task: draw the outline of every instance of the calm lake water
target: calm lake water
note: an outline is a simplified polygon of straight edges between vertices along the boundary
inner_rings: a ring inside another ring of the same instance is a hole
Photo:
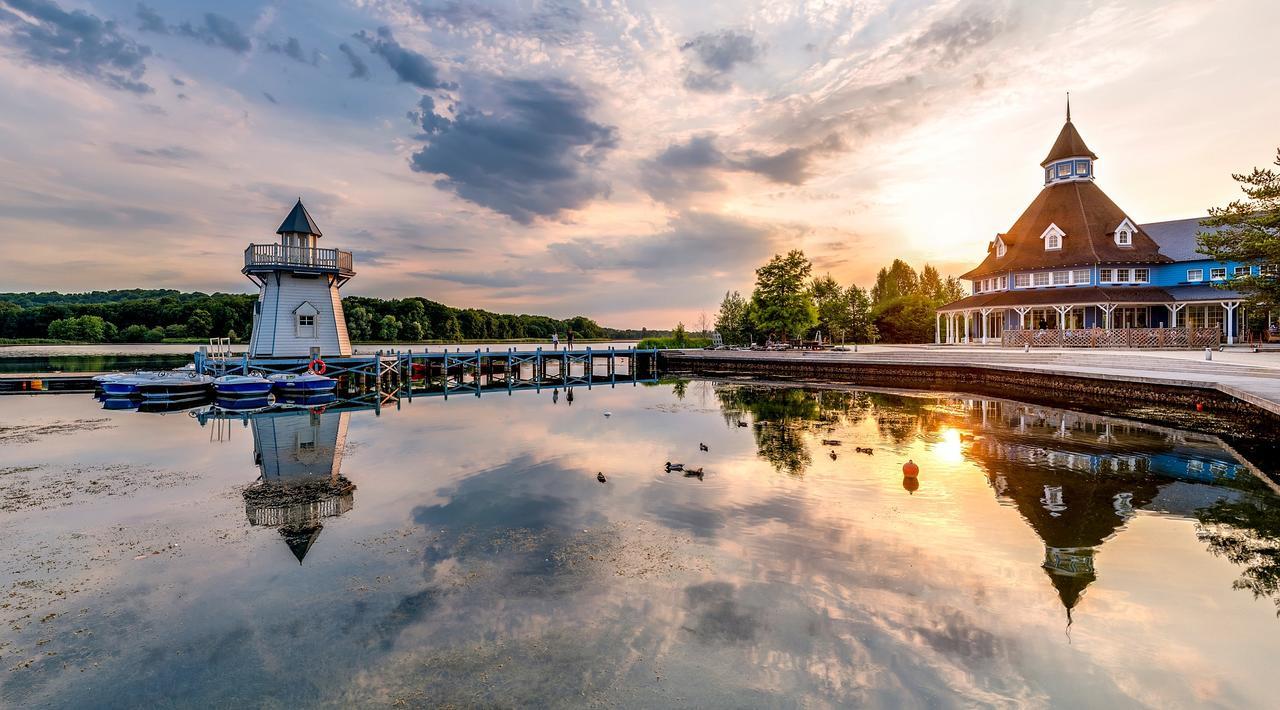
[[[238,415],[197,410],[159,414],[109,410],[86,395],[0,396],[0,706],[599,706],[644,707],[1273,706],[1280,683],[1274,668],[1280,647],[1280,500],[1219,442],[1204,436],[1016,403],[920,393],[881,393],[697,381],[559,391],[416,398],[374,409],[333,405]],[[704,469],[701,478],[664,470],[667,460]],[[918,480],[903,477],[908,458],[920,466]]]

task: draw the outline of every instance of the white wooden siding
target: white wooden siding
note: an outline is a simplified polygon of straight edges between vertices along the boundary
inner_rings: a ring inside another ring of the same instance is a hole
[[[331,277],[308,278],[278,272],[269,275],[260,295],[261,311],[255,324],[249,351],[255,356],[302,357],[309,355],[312,347],[318,346],[322,356],[350,356],[352,352],[338,288]],[[314,339],[300,337],[295,326],[295,310],[306,301],[317,310]]]

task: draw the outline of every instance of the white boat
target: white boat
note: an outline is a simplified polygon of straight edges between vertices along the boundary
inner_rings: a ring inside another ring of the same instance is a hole
[[[308,394],[332,391],[336,388],[337,380],[309,372],[302,374],[272,374],[268,378],[278,392]]]
[[[170,372],[166,373],[155,373],[155,376],[137,384],[137,391],[144,399],[170,399],[187,398],[207,394],[213,383],[214,378],[208,375],[188,374],[180,372]]]
[[[255,397],[268,395],[273,387],[273,382],[260,375],[253,375],[234,374],[216,377],[213,382],[215,390],[219,396],[232,396]]]

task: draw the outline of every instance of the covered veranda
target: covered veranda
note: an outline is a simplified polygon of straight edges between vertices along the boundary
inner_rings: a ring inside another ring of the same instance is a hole
[[[1043,331],[1045,335],[1026,341],[1032,344],[1058,344],[1066,346],[1131,345],[1186,347],[1192,342],[1203,342],[1205,335],[1215,328],[1227,345],[1236,343],[1244,315],[1240,293],[1210,286],[1164,287],[1080,287],[1036,290],[1026,289],[976,294],[938,309],[935,327],[935,342],[941,344],[983,344],[1021,342],[1017,337],[1004,337],[1010,331]],[[1124,338],[1104,335],[1117,330],[1150,332],[1144,334],[1126,333]],[[1186,340],[1182,334],[1194,332],[1201,334],[1197,339]],[[1176,335],[1165,331],[1180,330]]]

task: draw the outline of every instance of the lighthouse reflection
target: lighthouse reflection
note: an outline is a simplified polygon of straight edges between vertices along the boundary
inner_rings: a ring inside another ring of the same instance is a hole
[[[325,519],[341,515],[353,509],[355,485],[340,472],[350,414],[349,410],[328,410],[318,407],[263,407],[253,411],[215,410],[214,418],[242,420],[252,431],[254,462],[259,471],[258,479],[243,490],[246,517],[252,526],[275,528],[300,565],[323,530]]]

